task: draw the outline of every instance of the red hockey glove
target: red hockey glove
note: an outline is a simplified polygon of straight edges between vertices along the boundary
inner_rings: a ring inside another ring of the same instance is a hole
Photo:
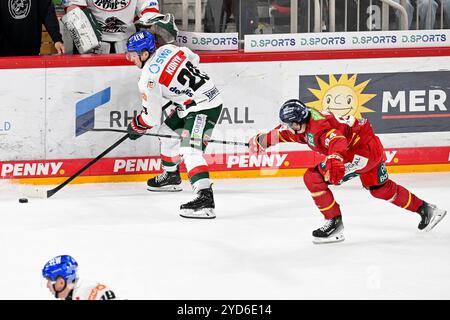
[[[336,153],[328,155],[325,159],[318,167],[320,172],[323,176],[325,181],[335,185],[338,185],[343,178],[345,174],[345,168],[342,156]]]
[[[261,143],[264,138],[265,138],[265,134],[264,133],[260,133],[250,139],[249,142],[249,149],[250,153],[254,153],[257,154],[265,151],[265,145],[264,147]]]
[[[141,115],[138,115],[132,119],[129,124],[127,128],[128,134],[129,132],[129,137],[131,140],[135,140],[139,138],[144,134],[145,134],[146,130],[152,128],[148,126],[142,121]]]

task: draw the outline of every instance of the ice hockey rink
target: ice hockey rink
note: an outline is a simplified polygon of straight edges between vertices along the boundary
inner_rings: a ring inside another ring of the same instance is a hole
[[[111,286],[121,299],[450,299],[450,224],[448,216],[430,233],[418,232],[419,216],[373,198],[355,179],[333,190],[343,212],[346,241],[337,244],[315,245],[311,242],[311,231],[322,225],[322,216],[314,206],[301,178],[217,179],[214,186],[217,218],[213,220],[190,220],[179,217],[179,205],[194,198],[188,182],[183,181],[184,191],[180,193],[153,193],[146,191],[144,183],[87,184],[69,185],[49,199],[29,199],[29,203],[21,204],[18,199],[26,187],[0,181],[0,244],[1,256],[0,299],[53,299],[41,277],[41,269],[47,260],[59,254],[71,254],[78,262],[80,279],[98,281]],[[450,172],[390,175],[393,179],[423,198],[445,209],[450,210]]]

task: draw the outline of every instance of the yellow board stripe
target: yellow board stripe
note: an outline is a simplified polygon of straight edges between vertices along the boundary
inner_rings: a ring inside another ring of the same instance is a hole
[[[332,208],[336,202],[335,198],[332,203],[332,204],[325,208],[321,209],[318,210],[323,211],[324,211],[328,210]]]
[[[303,176],[307,169],[305,168],[301,168],[297,169],[272,169],[250,170],[213,171],[210,171],[210,179],[225,179],[248,178],[260,178],[283,177],[299,177]],[[126,182],[139,182],[144,181],[157,175],[158,174],[137,174],[133,175],[115,175],[93,176],[81,176],[72,181],[71,184],[94,183]],[[14,183],[44,185],[56,185],[65,181],[69,177],[55,177],[51,178],[26,178],[10,180]],[[181,173],[182,180],[188,180],[188,177],[186,173]]]
[[[281,169],[241,170],[219,171],[210,171],[210,179],[249,178],[289,177],[302,177],[308,168],[298,168],[296,169]],[[81,176],[76,178],[71,184],[90,183],[132,182],[136,182],[145,181],[150,178],[155,176],[158,174],[134,174],[132,175],[113,175],[91,176]],[[450,164],[431,164],[429,165],[408,165],[388,166],[388,170],[389,174],[398,173],[439,172],[450,172]],[[69,177],[54,177],[50,178],[31,178],[7,179],[13,183],[45,185],[56,185],[65,181]],[[185,173],[181,173],[182,179],[187,180],[187,176]]]
[[[410,192],[408,190],[408,200],[407,204],[402,208],[405,208],[406,209],[409,205],[411,203],[412,197]]]

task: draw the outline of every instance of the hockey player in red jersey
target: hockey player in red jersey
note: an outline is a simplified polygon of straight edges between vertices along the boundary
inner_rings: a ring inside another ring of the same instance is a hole
[[[326,156],[322,162],[313,168],[309,168],[304,175],[304,181],[316,205],[325,218],[325,224],[320,228],[313,231],[313,243],[339,242],[344,240],[341,210],[328,185],[339,185],[353,177],[359,176],[364,187],[369,190],[372,196],[388,201],[407,210],[418,213],[421,218],[418,228],[424,231],[429,231],[437,225],[445,215],[446,211],[424,201],[402,186],[397,184],[389,178],[385,165],[383,147],[378,137],[374,133],[368,119],[356,119],[352,116],[338,117],[326,112],[322,112],[306,107],[300,100],[292,99],[285,102],[280,109],[280,119],[282,124],[267,133],[259,133],[249,141],[251,152],[259,152],[280,142],[293,142],[306,144],[314,151]]]

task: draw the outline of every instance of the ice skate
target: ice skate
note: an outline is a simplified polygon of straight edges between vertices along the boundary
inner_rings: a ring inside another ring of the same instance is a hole
[[[156,177],[152,178],[147,181],[148,189],[149,191],[158,192],[178,192],[183,190],[180,186],[182,181],[180,175],[178,168],[177,171],[171,172],[165,171]]]
[[[340,216],[325,220],[325,225],[320,228],[312,232],[313,238],[313,243],[318,244],[326,243],[341,242],[345,240],[344,234],[343,233],[344,227],[341,216]]]
[[[446,215],[446,211],[424,201],[421,207],[417,211],[421,217],[421,220],[418,226],[419,230],[427,232],[433,229]]]
[[[215,205],[214,201],[212,188],[211,187],[207,189],[202,189],[198,191],[197,197],[193,200],[180,206],[182,213],[179,215],[185,218],[208,219],[213,219],[216,217],[214,211]]]

